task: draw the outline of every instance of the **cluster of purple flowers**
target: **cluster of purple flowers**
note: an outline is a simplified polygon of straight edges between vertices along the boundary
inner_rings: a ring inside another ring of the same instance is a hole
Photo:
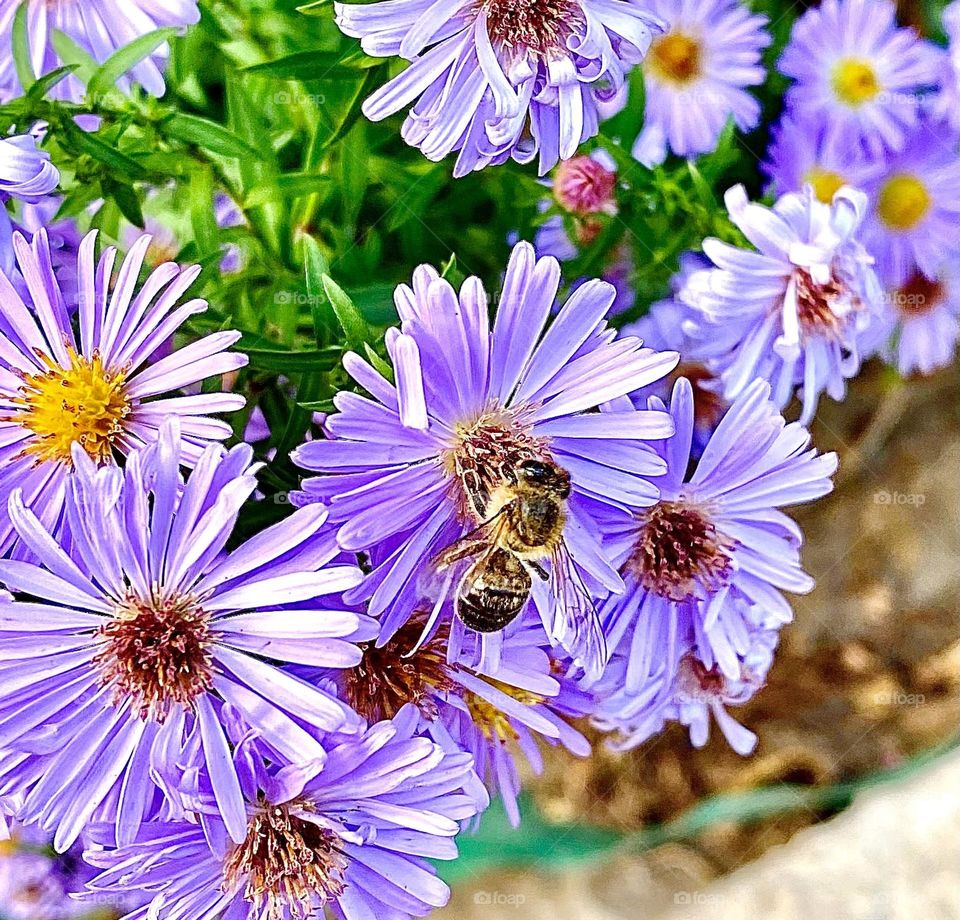
[[[456,837],[498,796],[515,824],[523,772],[540,770],[544,743],[589,756],[588,725],[616,748],[633,748],[675,721],[703,746],[714,721],[736,752],[752,752],[758,736],[729,713],[764,686],[791,601],[814,586],[800,562],[802,531],[782,509],[827,495],[838,460],[813,448],[808,430],[822,392],[838,400],[866,357],[879,353],[906,374],[947,364],[960,334],[960,167],[956,102],[960,77],[960,7],[947,8],[948,53],[898,26],[889,0],[828,0],[801,15],[777,66],[793,81],[765,163],[775,202],[751,202],[743,186],[728,189],[724,204],[745,245],[710,239],[683,257],[670,296],[621,329],[621,314],[633,309],[634,253],[622,250],[605,279],[580,278],[563,294],[560,267],[618,218],[623,174],[607,151],[577,152],[621,94],[630,68],[642,65],[648,117],[632,151],[644,164],[710,152],[730,118],[743,131],[757,126],[767,22],[733,0],[641,4],[632,0],[389,0],[336,6],[337,23],[372,55],[405,57],[411,63],[366,102],[371,119],[411,107],[403,137],[433,159],[458,150],[457,176],[511,159],[554,170],[536,244],[515,244],[494,299],[476,276],[456,286],[427,264],[394,292],[398,324],[384,334],[385,358],[347,352],[342,364],[353,383],[293,458],[304,473],[291,515],[240,543],[234,537],[241,508],[256,497],[260,465],[222,417],[246,403],[229,386],[246,362],[230,329],[181,343],[185,323],[208,305],[187,295],[201,270],[173,262],[174,241],[132,236],[124,254],[52,221],[59,174],[32,136],[0,138],[0,585],[0,726],[0,813],[11,817],[11,843],[0,847],[0,892],[10,916],[68,917],[105,905],[132,920],[304,920],[327,912],[341,920],[423,917],[450,895],[432,863],[457,857]],[[30,53],[37,73],[55,67],[48,29],[62,29],[99,61],[138,33],[195,20],[196,4],[27,2]],[[161,93],[161,51],[128,76]],[[0,3],[0,41],[8,41],[16,5]],[[0,93],[16,91],[15,71],[0,64]],[[799,421],[787,423],[782,410],[799,395]]]

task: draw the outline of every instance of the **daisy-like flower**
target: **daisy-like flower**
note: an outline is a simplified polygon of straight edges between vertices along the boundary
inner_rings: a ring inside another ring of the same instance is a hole
[[[794,26],[791,38],[779,61],[779,70],[798,82],[787,91],[786,102],[793,112],[817,112],[841,133],[843,142],[854,148],[862,143],[873,152],[901,149],[920,118],[924,91],[937,84],[942,66],[943,50],[922,39],[912,30],[896,26],[896,6],[889,0],[824,0],[819,6],[808,9]]]
[[[394,720],[376,724],[360,736],[337,743],[321,760],[307,766],[268,773],[261,764],[238,763],[248,793],[245,836],[235,842],[215,815],[206,817],[202,826],[181,821],[160,821],[143,825],[137,837],[118,849],[88,850],[86,859],[105,870],[88,884],[91,902],[119,892],[138,897],[144,907],[127,915],[127,919],[181,920],[304,920],[325,915],[325,909],[339,920],[397,920],[425,916],[448,901],[449,890],[428,861],[456,859],[458,824],[477,813],[477,802],[464,791],[476,782],[469,754],[447,752],[429,739],[415,734],[420,717],[412,705],[401,711]],[[110,843],[112,827],[94,830],[95,841]]]
[[[60,177],[57,169],[50,161],[49,154],[36,148],[36,140],[31,134],[22,136],[0,137],[0,204],[11,198],[29,202],[35,202],[54,191],[58,186]]]
[[[199,22],[199,11],[196,0],[86,0],[81,4],[68,0],[21,0],[27,4],[27,28],[31,66],[35,74],[42,75],[53,71],[63,63],[56,54],[51,40],[55,30],[62,31],[101,64],[112,54],[135,39],[161,27],[183,27]],[[18,0],[0,0],[0,103],[22,92],[17,75],[12,52],[13,25],[16,13],[21,4]],[[166,91],[162,74],[169,54],[169,47],[165,44],[130,70],[129,78],[154,95],[161,96]],[[56,97],[77,101],[84,95],[81,81],[71,76],[53,88],[52,93]],[[120,86],[128,86],[128,78],[124,77]]]
[[[883,157],[868,158],[858,146],[848,144],[831,124],[793,114],[786,114],[773,129],[772,139],[763,168],[770,180],[771,191],[776,195],[802,191],[804,185],[809,184],[820,201],[830,205],[834,196],[843,186],[864,189],[883,169]]]
[[[662,162],[669,150],[688,158],[713,150],[730,117],[742,132],[756,127],[760,117],[760,104],[745,88],[763,83],[766,73],[760,55],[770,42],[765,16],[753,14],[737,0],[651,0],[650,9],[668,23],[665,33],[656,37],[643,64],[645,91],[644,127],[635,143],[634,156],[649,166]]]
[[[237,843],[245,839],[247,818],[237,774],[221,723],[225,707],[261,738],[276,762],[305,763],[325,755],[310,731],[357,731],[361,721],[343,702],[284,672],[271,661],[347,667],[359,661],[359,649],[343,639],[361,629],[361,617],[349,611],[304,612],[301,603],[348,588],[361,578],[356,567],[327,564],[339,551],[332,538],[317,538],[326,514],[318,506],[304,509],[224,555],[240,507],[256,488],[251,447],[208,446],[185,485],[180,481],[176,419],[165,425],[155,446],[131,454],[125,468],[97,467],[80,446],[73,447],[76,472],[68,484],[66,510],[71,536],[69,553],[15,492],[9,511],[20,537],[39,562],[0,561],[0,578],[13,592],[28,592],[31,598],[0,606],[0,746],[8,751],[0,768],[0,794],[24,796],[20,817],[54,834],[55,848],[64,851],[109,800],[119,842],[131,841],[162,787],[175,813],[181,766],[191,754],[201,758],[210,774],[216,807]]]
[[[775,402],[784,407],[797,387],[802,387],[802,423],[812,420],[821,392],[842,400],[848,379],[857,373],[861,361],[857,339],[879,310],[882,293],[871,259],[857,237],[868,206],[865,193],[845,187],[835,194],[831,205],[817,199],[808,185],[801,194],[784,194],[771,209],[748,201],[742,185],[728,190],[725,199],[731,218],[758,251],[740,249],[713,238],[704,241],[703,251],[716,267],[691,274],[679,297],[692,308],[691,331],[722,381],[726,398],[733,401],[757,377],[771,381]]]
[[[866,334],[863,347],[878,350],[885,360],[896,367],[901,375],[930,374],[952,362],[960,335],[960,265],[954,260],[944,265],[934,280],[916,270],[903,285],[888,290],[884,314]]]
[[[61,517],[67,483],[74,467],[73,448],[78,444],[97,464],[113,464],[117,456],[156,440],[160,424],[172,415],[180,417],[182,462],[192,465],[208,442],[231,435],[230,426],[209,414],[242,408],[244,397],[226,393],[162,396],[213,376],[236,370],[247,363],[245,355],[225,351],[239,339],[239,333],[227,331],[206,336],[155,361],[159,350],[189,317],[204,310],[207,302],[195,299],[178,306],[178,302],[200,272],[199,266],[160,265],[138,290],[137,282],[151,238],[144,235],[132,246],[112,281],[116,251],[110,247],[95,259],[95,232],[84,237],[77,258],[77,303],[68,302],[52,268],[52,258],[46,231],[39,231],[31,244],[15,233],[13,243],[23,284],[27,290],[26,303],[7,276],[0,277],[0,549],[7,552],[16,540],[7,511],[7,500],[13,489],[22,489],[27,502],[46,525],[55,529]],[[73,313],[78,315],[79,336],[70,320]]]
[[[626,73],[642,59],[660,23],[636,0],[443,0],[437,3],[384,1],[364,5],[336,3],[337,23],[346,34],[359,38],[366,53],[380,57],[400,56],[412,62],[405,71],[365,101],[363,112],[378,121],[415,103],[403,126],[403,138],[431,160],[439,160],[455,150],[460,151],[454,170],[455,177],[512,158],[526,163],[538,156],[541,175],[559,160],[572,157],[580,144],[598,132],[598,103],[613,99],[623,85]]]
[[[421,266],[414,274],[413,287],[401,286],[394,297],[403,327],[389,331],[386,340],[397,380],[394,385],[355,353],[345,356],[345,368],[371,398],[343,392],[334,401],[339,412],[326,419],[330,438],[306,443],[294,453],[297,464],[322,475],[306,479],[298,500],[328,504],[343,549],[368,553],[374,567],[353,599],[369,597],[371,615],[383,615],[381,641],[387,641],[413,613],[430,582],[431,562],[440,551],[490,520],[492,502],[503,499],[528,465],[551,464],[569,479],[569,493],[562,500],[568,583],[583,582],[582,590],[600,594],[623,587],[605,558],[590,513],[591,502],[652,504],[659,494],[651,481],[664,467],[647,442],[673,433],[669,415],[642,410],[589,411],[658,379],[677,363],[677,354],[655,354],[630,337],[617,340],[603,319],[617,295],[614,287],[599,280],[585,283],[572,294],[548,327],[560,280],[559,264],[552,258],[537,259],[530,244],[518,244],[507,268],[494,327],[489,328],[487,296],[478,278],[467,279],[459,294],[431,266]],[[602,669],[603,647],[589,620],[558,600],[539,574],[530,584],[534,604],[552,641],[566,648],[590,672]],[[452,591],[452,568],[435,589],[441,598]],[[550,551],[543,552],[543,565],[551,567]]]
[[[957,154],[958,137],[944,124],[923,124],[910,137],[901,153],[886,160],[885,167],[869,186],[872,208],[864,227],[863,242],[876,260],[877,270],[885,284],[896,286],[906,283],[917,266],[930,279],[936,279],[944,260],[960,256],[960,241],[955,231],[960,215],[960,159]]]
[[[670,407],[677,434],[661,447],[669,471],[661,480],[661,502],[625,518],[612,518],[607,528],[607,547],[624,577],[628,589],[622,596],[607,598],[602,609],[605,633],[615,658],[596,693],[602,721],[617,725],[633,740],[657,722],[647,718],[665,704],[696,702],[690,676],[703,677],[704,690],[712,686],[733,700],[741,683],[756,683],[745,667],[758,630],[773,630],[792,619],[792,610],[782,591],[803,594],[812,589],[813,582],[800,565],[801,534],[796,524],[778,509],[827,495],[838,462],[835,454],[817,455],[806,429],[797,423],[787,424],[770,398],[770,386],[764,381],[754,381],[731,406],[708,441],[693,471],[689,473],[695,418],[692,386],[683,378],[675,386]]]
[[[519,825],[520,759],[536,774],[544,767],[538,743],[561,744],[577,757],[590,754],[590,743],[567,722],[569,717],[582,715],[592,709],[592,697],[565,677],[563,666],[552,657],[541,624],[511,624],[504,632],[500,646],[495,652],[466,633],[458,620],[443,619],[426,640],[422,636],[427,614],[415,615],[386,643],[362,642],[362,662],[350,669],[297,670],[313,683],[332,682],[352,708],[370,722],[393,717],[410,703],[421,712],[421,731],[448,750],[464,750],[471,754],[478,774],[491,792],[499,793],[512,824]]]

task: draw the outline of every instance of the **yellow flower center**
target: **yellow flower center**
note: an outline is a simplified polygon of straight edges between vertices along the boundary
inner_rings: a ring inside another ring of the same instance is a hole
[[[48,357],[42,357],[50,370],[25,377],[18,397],[12,400],[23,409],[8,420],[19,422],[36,436],[24,451],[36,456],[39,461],[71,462],[71,450],[74,443],[79,443],[93,459],[101,463],[110,458],[112,449],[124,430],[124,421],[130,412],[130,401],[125,391],[126,369],[111,371],[105,368],[99,355],[95,353],[91,360],[69,349],[70,367],[65,369]]]
[[[698,40],[680,32],[672,32],[656,39],[652,44],[648,59],[652,68],[662,79],[682,85],[691,82],[701,75],[701,46]]]
[[[833,71],[832,82],[834,91],[839,100],[849,106],[855,108],[874,99],[882,89],[878,77],[872,65],[864,60],[849,58],[839,62]]]
[[[512,725],[508,716],[492,704],[473,693],[467,693],[464,698],[472,719],[487,739],[505,742],[518,739],[518,734]],[[542,702],[542,698],[537,695],[491,679],[488,682],[502,692],[512,697],[524,705],[531,706]]]
[[[818,200],[827,204],[831,204],[836,193],[845,183],[845,178],[835,172],[814,167],[805,175],[805,181],[811,185]]]
[[[897,174],[888,179],[881,188],[876,205],[877,213],[883,223],[893,230],[903,232],[913,229],[929,212],[932,202],[929,191],[921,179],[911,174]]]

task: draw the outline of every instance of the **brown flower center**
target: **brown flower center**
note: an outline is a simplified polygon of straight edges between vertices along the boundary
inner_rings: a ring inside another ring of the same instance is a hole
[[[651,46],[649,56],[650,67],[664,80],[679,85],[685,85],[700,77],[702,72],[702,55],[701,42],[695,37],[679,32],[670,32],[655,39]]]
[[[938,280],[932,280],[916,270],[905,284],[892,294],[895,308],[905,317],[921,316],[935,309],[946,298],[946,291],[944,285]]]
[[[567,0],[478,0],[475,5],[477,12],[484,11],[487,16],[487,28],[491,43],[502,48],[522,50],[540,57],[546,57],[566,53],[566,43],[571,32],[584,24],[583,14],[578,3]]]
[[[435,693],[452,690],[456,685],[450,675],[446,654],[449,637],[449,624],[441,624],[436,633],[412,655],[405,657],[416,645],[426,622],[422,615],[413,618],[404,625],[389,642],[379,648],[372,642],[360,645],[363,655],[361,662],[343,674],[345,702],[371,723],[393,718],[405,704],[413,703],[431,720],[438,716]]]
[[[343,875],[347,862],[338,836],[332,831],[291,813],[291,806],[265,806],[254,814],[249,821],[246,840],[232,849],[224,866],[224,891],[243,889],[244,899],[256,908],[256,917],[264,920],[310,920],[323,916],[322,906],[341,895],[344,889]]]
[[[679,696],[689,701],[706,702],[717,699],[723,699],[727,688],[727,681],[716,665],[708,669],[695,655],[687,654],[679,662],[676,688]]]
[[[844,289],[840,281],[833,277],[824,284],[817,284],[806,270],[797,268],[794,273],[799,324],[803,333],[807,338],[816,337],[836,337],[840,332],[841,318],[834,310],[833,305],[842,294]]]
[[[729,580],[731,573],[731,555],[733,542],[719,534],[714,524],[699,509],[682,502],[660,502],[647,512],[642,520],[632,554],[626,564],[626,570],[637,578],[644,588],[672,601],[677,602],[714,592]]]
[[[613,195],[617,175],[589,156],[581,155],[560,163],[555,170],[553,191],[558,204],[566,210],[579,215],[592,214],[609,209],[613,204]]]
[[[196,698],[210,689],[213,677],[209,617],[190,597],[155,599],[148,603],[131,595],[108,622],[96,631],[101,646],[93,661],[101,676],[101,685],[113,687],[115,705],[129,698],[141,718],[163,722],[175,705],[190,706]]]

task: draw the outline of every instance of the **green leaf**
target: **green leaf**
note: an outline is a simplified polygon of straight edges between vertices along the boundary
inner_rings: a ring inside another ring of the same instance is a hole
[[[329,348],[301,351],[286,351],[277,349],[245,348],[241,342],[237,348],[248,355],[252,369],[270,373],[285,374],[301,372],[328,372],[338,365],[342,351],[338,348]]]
[[[25,93],[30,89],[36,79],[31,60],[30,53],[27,20],[27,3],[21,3],[15,14],[12,31],[12,53],[17,77]]]
[[[228,129],[212,121],[195,115],[177,113],[162,122],[162,129],[167,136],[199,147],[210,152],[228,157],[241,159],[247,157],[261,159],[261,154]]]
[[[55,29],[51,36],[51,44],[62,62],[67,65],[75,65],[77,77],[86,85],[100,65],[90,54],[65,33]]]
[[[32,102],[40,101],[49,91],[61,82],[77,69],[76,65],[68,65],[56,69],[36,80],[30,88],[27,94],[27,98]]]
[[[325,137],[318,139],[317,150],[325,150],[342,138],[352,127],[362,114],[361,101],[369,95],[378,83],[378,76],[375,70],[366,71],[364,79],[355,85],[355,89],[342,101],[338,107],[343,113],[339,120],[339,125],[334,117],[330,119],[333,130]]]
[[[392,366],[379,355],[372,347],[369,343],[364,343],[364,348],[367,359],[376,370],[387,380],[392,383],[396,380]]]
[[[246,207],[254,207],[266,204],[276,200],[277,196],[289,199],[308,196],[327,189],[332,181],[330,176],[317,173],[286,173],[276,177],[274,181],[251,190],[245,200]]]
[[[104,193],[114,200],[124,217],[132,224],[140,229],[144,228],[144,218],[138,196],[131,185],[111,180],[103,180]]]
[[[63,130],[68,140],[76,152],[86,154],[114,170],[131,179],[144,179],[148,174],[138,162],[105,142],[94,134],[83,131],[71,120],[65,120],[63,124]]]
[[[190,182],[191,223],[198,250],[203,255],[219,252],[219,229],[216,222],[214,200],[214,182],[212,170],[208,167],[198,167],[191,173]]]
[[[173,28],[161,28],[140,36],[111,55],[94,71],[87,84],[87,95],[94,100],[101,96],[116,91],[116,82],[142,61],[151,55],[156,49],[177,35],[177,30]]]
[[[245,68],[246,73],[264,75],[286,80],[308,80],[340,78],[354,76],[360,71],[383,65],[383,59],[369,57],[356,49],[351,49],[348,53],[311,51],[295,53],[276,60]]]
[[[315,334],[318,344],[325,341],[332,325],[329,300],[324,289],[323,280],[329,268],[329,263],[316,240],[310,236],[303,236],[306,286],[313,319]]]
[[[361,350],[370,337],[367,325],[360,311],[349,297],[329,275],[323,274],[321,279],[323,289],[345,334],[347,342],[350,348],[356,351]]]

